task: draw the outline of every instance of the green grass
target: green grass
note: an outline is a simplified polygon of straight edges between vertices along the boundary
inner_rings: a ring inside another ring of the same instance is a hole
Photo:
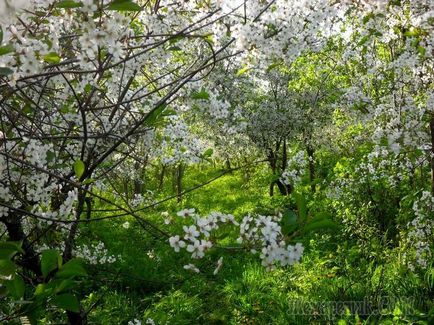
[[[308,306],[313,302],[353,301],[374,300],[382,296],[405,297],[410,299],[433,296],[433,271],[427,271],[426,279],[408,275],[400,266],[396,251],[385,250],[375,257],[367,256],[350,242],[344,242],[340,235],[312,234],[305,238],[306,248],[301,264],[268,272],[262,267],[258,256],[235,250],[214,249],[203,259],[195,263],[202,271],[198,274],[184,270],[182,266],[192,261],[186,252],[176,253],[169,247],[166,239],[155,238],[147,232],[131,217],[105,221],[95,226],[90,225],[82,229],[82,242],[102,240],[111,253],[123,257],[112,265],[94,267],[90,272],[95,275],[88,283],[88,291],[82,293],[87,297],[85,303],[87,308],[98,302],[89,314],[90,322],[96,324],[125,324],[135,318],[144,320],[151,318],[158,324],[328,324],[385,323],[402,324],[415,323],[428,324],[430,320],[427,314],[433,307],[432,300],[419,305],[413,315],[400,314],[400,302],[390,304],[375,316],[358,316],[347,312],[337,316],[332,312],[331,307],[318,311],[314,305],[305,315],[296,315],[292,311],[303,302]],[[259,169],[247,183],[241,172],[226,175],[211,183],[184,196],[180,204],[173,200],[154,208],[141,212],[141,216],[163,227],[162,211],[168,211],[173,217],[181,208],[195,208],[202,216],[214,210],[234,214],[238,219],[252,211],[272,211],[290,203],[279,197],[272,198],[268,197],[267,172]],[[188,171],[183,185],[186,189],[201,183],[218,174],[215,170],[205,170],[198,173]],[[213,275],[216,260],[223,255],[224,264],[220,273]],[[165,228],[172,233],[180,233],[181,223],[174,223]],[[233,244],[236,237],[234,233],[224,244]],[[170,189],[158,194],[162,197],[173,194]],[[126,230],[122,225],[127,219],[132,226]]]

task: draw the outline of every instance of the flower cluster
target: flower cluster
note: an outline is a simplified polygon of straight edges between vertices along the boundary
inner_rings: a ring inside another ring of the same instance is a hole
[[[304,151],[299,151],[294,154],[290,154],[290,158],[287,163],[287,167],[280,177],[280,181],[284,184],[289,185],[293,185],[299,183],[305,173],[308,162],[306,155]]]
[[[409,231],[407,235],[407,239],[410,246],[414,251],[414,255],[409,252],[405,254],[407,258],[409,266],[414,269],[413,261],[419,266],[423,268],[427,268],[428,262],[432,259],[432,255],[434,243],[434,218],[434,197],[430,192],[424,191],[419,199],[414,202],[413,206],[413,210],[415,217],[408,225]]]
[[[194,224],[187,226],[188,225],[183,226],[184,235],[182,236],[176,235],[169,238],[170,246],[177,252],[184,248],[190,253],[193,259],[200,259],[205,256],[205,252],[213,247],[211,236],[212,232],[217,230],[222,224],[229,224],[238,225],[233,215],[229,214],[225,214],[218,212],[213,212],[206,216],[201,216],[196,213],[195,209],[183,209],[176,214],[182,218],[188,218],[192,220]],[[186,269],[190,269],[196,272],[196,268],[193,264],[184,266]],[[220,269],[221,265],[218,268]]]
[[[88,245],[84,244],[76,248],[73,253],[77,257],[83,258],[85,260],[90,264],[94,265],[103,264],[107,264],[105,263],[111,264],[115,262],[121,258],[120,256],[116,257],[115,255],[110,255],[103,242],[99,242],[98,244],[94,244]]]
[[[128,325],[142,325],[142,321],[138,320],[140,319],[135,319],[133,320],[128,322]],[[144,324],[156,325],[155,324],[155,323],[153,319],[151,318],[147,318],[146,322]]]
[[[239,243],[243,243],[251,247],[251,252],[256,253],[258,247],[260,250],[260,256],[262,265],[271,270],[280,264],[281,266],[292,265],[298,262],[303,254],[304,248],[302,244],[298,243],[294,245],[287,245],[285,242],[284,237],[281,231],[280,222],[282,217],[281,215],[273,216],[267,216],[257,215],[259,216],[246,215],[243,219],[240,225],[240,236],[237,241]]]
[[[196,163],[200,162],[202,153],[205,151],[206,147],[203,142],[192,134],[184,121],[179,116],[173,115],[168,118],[168,123],[164,130],[164,139],[161,144],[159,151],[157,154],[163,157],[162,161],[164,165],[173,165],[180,162],[191,163]]]

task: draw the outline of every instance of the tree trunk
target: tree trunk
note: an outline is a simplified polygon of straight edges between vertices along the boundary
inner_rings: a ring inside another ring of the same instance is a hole
[[[161,190],[162,190],[164,183],[164,178],[166,169],[166,165],[163,165],[161,171],[160,175],[159,176],[159,182],[158,189]]]
[[[229,158],[227,158],[225,162],[225,166],[226,170],[230,170],[232,169],[231,164]],[[232,172],[233,171],[229,172],[232,173]]]
[[[40,260],[38,254],[34,251],[33,247],[29,241],[23,230],[21,220],[21,216],[15,213],[11,213],[3,222],[6,227],[10,241],[22,241],[22,246],[24,253],[21,258],[16,263],[21,266],[25,269],[30,271],[34,273],[36,277],[42,276],[40,265]]]
[[[274,188],[275,182],[272,182],[270,185],[269,189],[269,193],[270,197],[274,196]]]
[[[75,220],[72,224],[67,238],[64,243],[63,260],[64,264],[72,258],[72,253],[75,243],[75,238],[78,230],[79,222],[82,212],[83,214],[85,199],[85,192],[81,190],[79,190],[78,197],[78,202],[76,211],[75,216]]]
[[[269,194],[270,196],[274,196],[274,187],[276,184],[278,188],[280,193],[281,194],[285,196],[289,195],[292,191],[292,187],[291,185],[287,185],[283,184],[279,179],[271,182],[269,190]],[[267,156],[273,175],[276,175],[278,170],[277,163],[277,156],[273,150],[271,149],[270,148]],[[286,166],[286,149],[285,142],[283,148],[282,163],[282,167]]]
[[[291,194],[292,190],[292,186],[288,184],[289,185],[283,184],[279,179],[276,183],[279,189],[280,194],[286,196],[290,194]]]
[[[134,193],[135,195],[144,193],[143,192],[143,178],[142,180],[143,169],[142,172],[138,176],[134,178]],[[134,164],[134,168],[137,172],[138,171],[141,169],[141,165],[137,160]]]
[[[87,320],[87,316],[85,312],[81,306],[81,311],[78,313],[70,311],[67,311],[67,315],[68,319],[70,325],[85,325],[88,323]]]
[[[182,163],[181,162],[178,166],[176,176],[176,181],[177,197],[177,201],[180,202],[182,201],[182,180],[184,171],[184,167]]]
[[[276,156],[272,149],[270,147],[268,150],[267,158],[271,169],[274,176],[276,173]],[[272,181],[270,185],[269,194],[271,197],[274,196],[274,186],[276,182],[277,181]]]

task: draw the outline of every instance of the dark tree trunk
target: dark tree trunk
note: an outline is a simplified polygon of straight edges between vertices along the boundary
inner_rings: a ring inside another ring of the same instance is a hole
[[[10,241],[22,241],[22,246],[24,253],[21,258],[16,263],[24,268],[24,269],[29,270],[34,273],[36,277],[42,276],[40,265],[40,260],[38,254],[34,250],[31,244],[28,240],[23,230],[21,220],[21,216],[15,213],[11,213],[3,222],[6,227]]]
[[[70,228],[68,236],[64,243],[63,260],[65,262],[69,261],[72,257],[72,251],[75,244],[75,239],[78,229],[79,222],[81,215],[82,214],[84,210],[85,196],[85,192],[81,190],[79,190],[78,197],[78,202],[76,211],[75,216],[75,220],[72,224],[71,228]]]
[[[78,222],[84,210],[84,206],[86,199],[84,191],[79,191],[78,198],[78,203],[75,217],[77,221],[73,223],[71,227],[67,238],[65,241],[65,248],[63,254],[63,264],[71,259],[72,259],[72,254],[73,248],[75,244],[75,238],[77,234],[79,224]],[[67,315],[68,319],[70,325],[83,325],[87,324],[87,316],[80,304],[80,312],[78,313],[70,311],[67,311]]]
[[[158,189],[161,190],[162,190],[164,183],[164,179],[166,168],[165,164],[164,166],[163,164],[160,175],[159,176],[159,182]]]
[[[134,194],[142,194],[143,192],[143,181],[140,179],[135,179],[134,182]]]
[[[271,169],[274,176],[276,173],[276,156],[274,152],[270,147],[268,150],[267,158]],[[272,181],[270,185],[269,194],[270,196],[274,196],[274,186],[276,182],[277,181]]]
[[[275,182],[273,182],[270,184],[269,193],[270,197],[274,196],[274,188]]]
[[[287,151],[286,140],[284,140],[283,143],[282,161],[282,165],[281,167],[282,171],[286,171],[285,170],[287,167]]]
[[[228,157],[225,162],[225,166],[226,170],[230,170],[232,169],[231,167],[231,163]],[[232,173],[231,171],[230,173]]]
[[[138,177],[137,176],[134,180],[134,194],[142,194],[143,192],[143,180],[142,176],[143,172],[141,172]],[[141,165],[137,160],[134,165],[134,169],[137,171],[141,170]]]
[[[176,176],[176,181],[177,197],[177,201],[180,202],[182,201],[182,180],[184,172],[184,167],[182,163],[181,162],[178,166]]]
[[[292,192],[292,186],[283,184],[280,180],[275,180],[270,184],[269,193],[270,196],[274,196],[274,187],[276,184],[278,188],[281,195],[287,196],[288,195]],[[277,168],[278,159],[277,155],[275,153],[272,149],[268,149],[269,151],[267,156],[273,175],[277,175],[278,167]],[[284,141],[282,158],[282,162],[281,166],[283,170],[286,168],[287,153],[286,152],[286,142]],[[276,145],[276,148],[279,149],[280,145]]]
[[[87,316],[83,309],[81,307],[81,311],[78,313],[70,311],[67,311],[67,315],[68,319],[70,325],[85,325],[88,323],[87,320]]]
[[[291,185],[287,185],[283,184],[279,179],[276,183],[279,189],[280,194],[284,195],[285,196],[290,195],[292,191],[292,187]]]

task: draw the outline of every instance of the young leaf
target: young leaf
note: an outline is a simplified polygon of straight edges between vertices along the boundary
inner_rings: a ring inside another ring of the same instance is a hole
[[[58,54],[54,52],[51,52],[47,54],[43,58],[45,62],[53,64],[57,64],[60,63],[61,59],[59,55]]]
[[[76,296],[72,294],[68,293],[64,294],[58,295],[51,299],[51,303],[56,306],[62,309],[69,311],[75,312],[79,312],[80,310],[79,302]]]
[[[54,270],[60,267],[62,263],[62,259],[60,255],[57,250],[51,249],[50,250],[46,250],[42,252],[41,265],[41,270],[44,277],[47,277],[48,274]]]
[[[7,259],[1,260],[0,261],[0,275],[7,277],[12,276],[14,275],[16,266],[15,265],[14,263]]]
[[[207,149],[203,154],[203,157],[206,158],[207,158],[211,157],[213,153],[213,149],[211,148]]]
[[[74,164],[74,171],[77,178],[80,178],[83,174],[85,170],[85,166],[84,162],[80,160],[76,160]]]
[[[74,8],[81,7],[84,5],[80,2],[78,2],[70,0],[62,0],[55,4],[55,7],[60,8]]]
[[[14,48],[12,45],[4,45],[6,46],[1,46],[0,49],[0,56],[13,52],[14,52],[15,49]]]
[[[146,118],[146,124],[151,125],[152,125],[156,122],[157,122],[160,116],[165,116],[162,114],[167,105],[161,105],[156,108],[156,109],[149,113],[147,117]]]
[[[24,253],[23,249],[21,247],[22,243],[20,242],[3,242],[5,243],[0,243],[0,259],[10,259],[17,253]]]
[[[25,288],[25,284],[21,276],[16,275],[13,279],[9,281],[5,281],[5,285],[10,295],[14,298],[18,300],[24,296]]]
[[[77,276],[86,276],[87,274],[86,270],[83,267],[80,260],[78,259],[71,259],[71,260],[64,264],[56,274],[56,277],[63,278],[71,278]]]
[[[190,96],[194,99],[199,99],[208,100],[209,98],[209,93],[207,92],[203,89],[202,90],[198,92],[195,92]]]
[[[53,280],[49,283],[55,283],[55,287],[53,291],[53,294],[61,293],[63,291],[69,290],[73,288],[77,285],[75,281],[71,279],[67,278],[69,279],[63,279]]]
[[[334,230],[338,228],[338,225],[333,221],[329,219],[323,219],[321,220],[309,223],[303,228],[303,232],[307,233],[305,232],[315,231],[328,229],[329,230]]]
[[[107,10],[126,11],[140,11],[141,9],[141,7],[137,4],[134,2],[130,0],[114,0],[107,6]]]
[[[246,66],[247,67],[244,67],[238,70],[236,74],[238,76],[240,76],[248,72],[251,68],[250,68]]]

